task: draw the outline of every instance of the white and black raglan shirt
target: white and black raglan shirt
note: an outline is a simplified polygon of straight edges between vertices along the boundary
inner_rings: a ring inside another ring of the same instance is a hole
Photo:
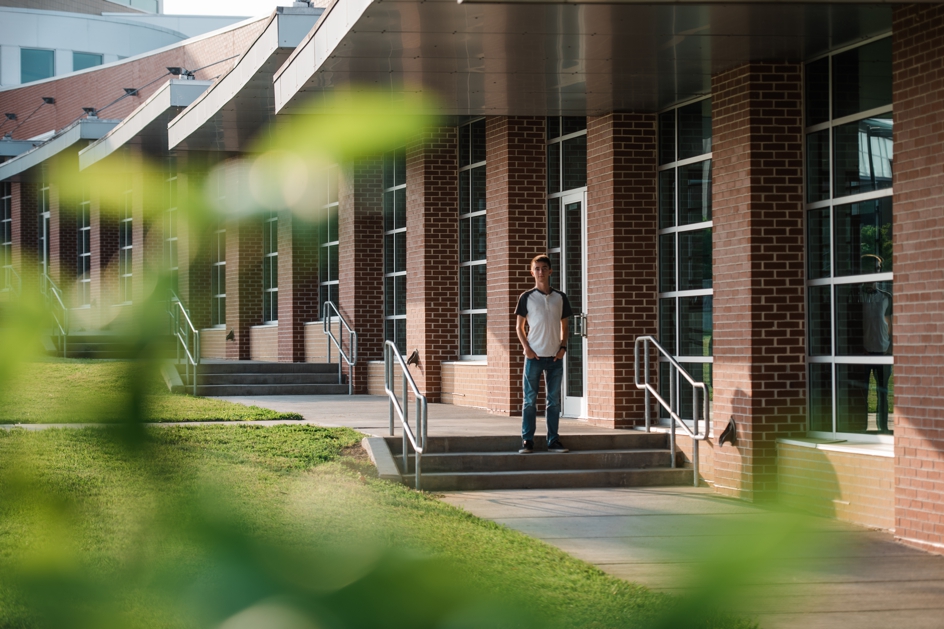
[[[560,326],[561,319],[569,318],[573,313],[568,298],[563,292],[552,289],[549,294],[542,293],[537,287],[521,294],[514,314],[526,318],[529,326],[528,337],[528,343],[533,351],[540,357],[554,357],[561,347]]]

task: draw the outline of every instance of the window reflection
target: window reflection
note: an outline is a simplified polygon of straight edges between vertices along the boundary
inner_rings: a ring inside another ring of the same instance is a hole
[[[836,368],[837,378],[837,432],[891,434],[893,429],[894,393],[893,364],[837,364]]]
[[[893,298],[891,282],[873,282],[871,283],[838,285],[836,289],[836,344],[837,356],[877,356],[892,355],[892,340],[891,329]]]
[[[679,192],[678,196],[679,214],[679,224],[684,225],[711,220],[711,160],[707,160],[678,168],[678,178]]]
[[[893,140],[892,132],[892,114],[878,116],[839,126],[834,129],[835,181],[835,196],[845,196],[889,188],[892,186]]]
[[[892,270],[892,197],[884,197],[860,203],[836,206],[834,210],[835,220],[836,276],[842,276],[888,272]]]

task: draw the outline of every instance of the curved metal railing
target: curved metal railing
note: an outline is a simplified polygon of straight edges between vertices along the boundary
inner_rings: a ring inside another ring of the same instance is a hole
[[[17,297],[21,296],[22,288],[22,281],[19,275],[12,266],[5,266],[3,269],[3,281],[2,290],[9,290]]]
[[[399,417],[403,432],[402,446],[404,475],[409,474],[409,459],[407,441],[411,444],[415,453],[415,488],[421,490],[421,459],[427,445],[427,417],[428,407],[426,397],[420,393],[404,359],[395,344],[388,340],[384,346],[384,387],[389,400],[389,435],[394,436],[394,412]],[[421,435],[419,440],[409,424],[409,417],[407,401],[408,395],[408,385],[416,400],[416,417],[417,431]],[[402,389],[403,405],[401,405],[393,389],[394,362],[399,365],[402,377]]]
[[[675,448],[676,427],[680,426],[693,439],[693,453],[692,457],[695,487],[699,484],[699,465],[698,448],[699,441],[706,440],[710,431],[708,392],[705,383],[694,380],[682,366],[651,336],[641,336],[636,339],[634,348],[635,386],[640,389],[645,389],[645,428],[648,433],[651,428],[651,395],[668,412],[671,419],[670,426],[670,447],[672,454],[672,467],[676,467]],[[670,365],[669,384],[669,402],[664,399],[650,380],[650,343]],[[693,415],[691,428],[677,413],[678,397],[675,373],[681,374],[692,387],[692,401]],[[642,345],[644,357],[643,382],[640,382],[640,349]],[[699,406],[698,401],[699,391],[701,395],[701,420],[699,416]],[[704,430],[699,430],[702,423]]]
[[[171,333],[176,338],[177,358],[177,363],[181,363],[182,353],[185,360],[185,376],[192,384],[192,392],[196,397],[197,389],[197,373],[200,362],[200,336],[199,331],[193,324],[188,312],[179,298],[174,292],[170,290],[170,296],[167,309],[171,324]]]
[[[327,361],[331,363],[331,346],[332,342],[337,348],[339,355],[349,366],[349,395],[353,395],[353,368],[357,360],[357,334],[340,313],[336,305],[330,301],[323,303],[322,314],[324,334],[328,337],[327,342]],[[348,334],[348,346],[351,352],[349,356],[343,349],[342,339],[338,339],[331,328],[331,322],[336,319],[339,323],[339,334],[341,325]],[[342,361],[338,360],[339,385],[343,380]]]
[[[69,327],[69,310],[65,305],[62,292],[45,272],[40,277],[40,290],[45,299],[47,309],[52,316],[54,324],[53,334],[57,340],[57,347],[62,357],[67,357],[67,350]]]

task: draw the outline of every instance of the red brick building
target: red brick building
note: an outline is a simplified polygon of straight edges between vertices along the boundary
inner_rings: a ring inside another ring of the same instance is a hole
[[[639,336],[657,337],[667,356],[651,355],[653,383],[681,419],[692,420],[699,403],[676,364],[709,391],[711,432],[700,448],[700,475],[719,492],[751,500],[779,499],[830,516],[889,529],[908,544],[944,551],[944,387],[935,383],[944,367],[942,249],[944,9],[937,5],[522,5],[340,1],[327,10],[281,10],[271,18],[95,72],[0,91],[2,111],[32,116],[2,148],[11,159],[2,164],[4,282],[34,290],[44,274],[63,289],[83,326],[96,327],[133,314],[151,274],[168,273],[202,332],[204,357],[323,362],[322,305],[330,300],[358,333],[358,362],[350,376],[356,393],[378,393],[384,340],[420,356],[413,375],[430,400],[481,407],[498,414],[520,414],[522,358],[512,314],[518,295],[533,285],[526,263],[539,252],[555,261],[555,285],[568,293],[576,313],[565,359],[564,414],[617,430],[643,425],[647,398],[635,384],[634,347]],[[390,151],[319,169],[317,185],[300,198],[313,222],[287,209],[244,213],[253,192],[254,141],[342,89],[355,92],[363,85],[380,86],[398,98],[420,92],[434,98],[437,122]],[[119,211],[101,212],[102,193],[92,189],[67,212],[56,190],[67,173],[95,173],[111,155],[160,163],[161,195],[148,194],[147,177],[129,176]],[[74,119],[127,86],[141,89],[92,121]],[[189,88],[159,80],[167,66],[199,70]],[[21,143],[49,131],[59,135],[27,153]],[[650,398],[652,421],[663,430],[669,415]],[[737,444],[718,445],[721,431],[734,421]],[[678,447],[691,457],[692,440],[680,436]]]

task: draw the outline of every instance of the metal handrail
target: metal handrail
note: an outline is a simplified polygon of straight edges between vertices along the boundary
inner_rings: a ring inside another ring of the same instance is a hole
[[[22,279],[12,266],[7,266],[3,267],[4,273],[3,286],[3,290],[9,290],[17,297],[21,296],[22,288]]]
[[[47,308],[52,315],[56,328],[57,346],[63,357],[67,357],[67,349],[69,325],[69,310],[65,305],[62,293],[53,280],[44,271],[41,275],[41,283],[40,287],[41,293],[45,298]]]
[[[672,468],[676,467],[675,448],[676,426],[680,426],[693,439],[693,452],[692,456],[695,487],[699,484],[698,467],[699,469],[698,442],[707,439],[710,428],[707,388],[705,383],[694,380],[653,336],[642,336],[635,339],[634,356],[634,376],[635,386],[640,389],[645,389],[645,428],[648,433],[651,428],[651,407],[650,394],[669,414],[671,419],[670,430],[670,447],[672,454]],[[654,346],[676,372],[681,374],[692,387],[693,419],[692,428],[678,415],[672,403],[678,403],[674,374],[670,370],[669,389],[669,403],[661,396],[649,379],[650,365],[650,343]],[[644,355],[644,382],[640,383],[640,348],[642,344]],[[698,397],[701,391],[702,413],[704,420],[704,432],[699,430],[700,423]]]
[[[200,362],[200,334],[198,329],[194,326],[187,310],[177,295],[171,289],[167,311],[171,321],[172,329],[172,334],[176,339],[177,363],[181,363],[181,349],[186,359],[185,376],[189,381],[192,368],[192,387],[193,395],[196,396],[197,390],[197,373]],[[187,325],[182,326],[181,322]]]
[[[416,455],[415,470],[415,485],[417,490],[421,489],[421,459],[427,445],[427,415],[428,409],[426,397],[420,393],[404,359],[399,350],[393,342],[388,340],[384,346],[384,387],[389,400],[389,427],[390,435],[394,436],[394,410],[399,417],[403,430],[404,437],[402,442],[404,474],[409,474],[409,463],[407,441],[411,444]],[[417,429],[421,436],[419,444],[409,424],[409,415],[406,403],[408,392],[408,384],[416,399],[416,417]],[[402,407],[393,390],[394,360],[399,364],[402,375],[402,392],[404,403]]]
[[[353,368],[357,360],[357,334],[340,313],[336,305],[332,301],[327,301],[323,304],[322,313],[324,334],[327,335],[327,361],[331,363],[331,342],[337,347],[339,355],[349,366],[349,395],[353,395]],[[351,353],[350,357],[343,349],[341,339],[336,338],[331,327],[332,316],[338,320],[348,333],[348,342]],[[342,363],[338,360],[339,384],[343,381]],[[330,315],[328,311],[333,311],[334,315]]]

